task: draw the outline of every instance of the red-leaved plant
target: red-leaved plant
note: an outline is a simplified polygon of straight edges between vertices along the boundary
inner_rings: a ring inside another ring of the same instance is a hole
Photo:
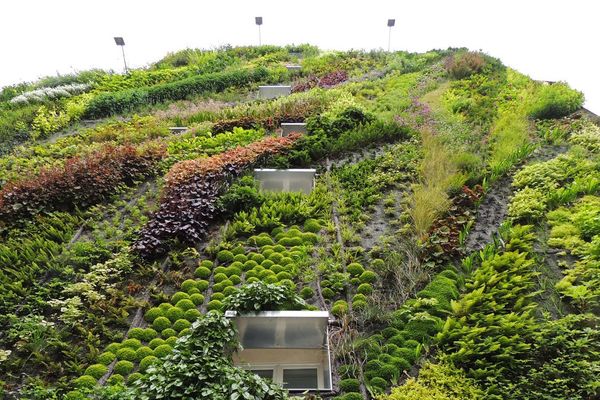
[[[158,210],[140,232],[138,238],[133,245],[133,249],[144,258],[151,259],[166,254],[170,241],[176,239],[183,243],[190,245],[201,240],[206,234],[210,223],[217,215],[216,200],[234,178],[266,157],[277,154],[291,147],[301,135],[292,134],[286,137],[269,137],[246,146],[236,148],[208,158],[182,161],[174,165],[165,177],[165,190]]]
[[[64,166],[44,169],[35,177],[7,183],[0,191],[0,220],[6,223],[33,216],[43,211],[68,210],[78,207],[85,207],[103,200],[122,184],[130,184],[134,181],[153,174],[158,161],[166,155],[165,145],[153,143],[141,149],[131,145],[117,146],[107,146],[86,156],[77,156],[66,160]]]

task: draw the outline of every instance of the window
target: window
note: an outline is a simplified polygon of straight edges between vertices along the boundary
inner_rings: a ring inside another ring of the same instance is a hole
[[[307,389],[319,387],[318,382],[318,372],[317,368],[303,368],[299,369],[283,369],[283,384],[284,388],[289,389]]]
[[[273,380],[273,374],[274,370],[272,369],[253,369],[249,371],[251,372],[259,376],[259,377]]]
[[[266,311],[243,315],[229,314],[234,317],[239,339],[242,349],[233,355],[234,364],[252,372],[261,377],[270,379],[290,391],[318,390],[322,391],[331,390],[331,371],[328,336],[328,327],[329,313],[325,311]]]

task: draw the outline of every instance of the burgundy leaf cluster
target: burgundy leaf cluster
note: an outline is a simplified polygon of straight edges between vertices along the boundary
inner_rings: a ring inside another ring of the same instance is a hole
[[[303,79],[296,82],[292,85],[292,92],[294,93],[306,91],[315,87],[329,88],[344,82],[348,79],[348,75],[346,71],[342,70],[337,70],[329,73],[320,78],[313,75]]]
[[[239,147],[208,158],[182,161],[173,166],[165,178],[165,189],[159,209],[141,231],[138,238],[133,245],[133,249],[143,258],[152,259],[166,254],[172,239],[191,246],[206,235],[209,225],[217,216],[216,200],[232,180],[246,169],[259,162],[268,156],[277,154],[291,147],[301,135],[293,134],[283,138],[269,137],[244,147]]]
[[[461,256],[460,233],[463,229],[473,218],[475,204],[480,200],[484,193],[483,189],[479,184],[472,188],[472,189],[464,185],[461,193],[454,197],[449,212],[446,216],[435,221],[430,230],[430,234],[427,242],[425,245],[425,261],[450,261],[454,258]]]
[[[123,184],[130,184],[134,181],[152,175],[158,162],[167,154],[163,144],[150,144],[141,149],[131,145],[117,146],[106,146],[90,154],[68,158],[63,166],[44,169],[35,177],[7,183],[0,192],[0,219],[6,223],[35,215],[43,211],[70,210],[76,207],[85,207],[101,201],[115,192],[116,188]]]

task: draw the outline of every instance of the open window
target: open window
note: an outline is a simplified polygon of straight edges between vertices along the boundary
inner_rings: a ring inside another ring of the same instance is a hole
[[[329,313],[325,311],[278,311],[276,312],[262,312],[254,314],[236,315],[228,313],[234,319],[238,332],[238,339],[243,349],[234,355],[234,364],[251,371],[262,377],[271,379],[291,391],[331,391],[331,373],[328,334]]]

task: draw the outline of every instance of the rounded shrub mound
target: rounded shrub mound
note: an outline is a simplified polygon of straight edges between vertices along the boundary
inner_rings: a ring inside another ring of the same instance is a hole
[[[144,332],[143,328],[132,328],[128,333],[128,337],[133,339],[144,340]]]
[[[357,292],[361,294],[368,295],[372,293],[373,291],[373,289],[371,285],[367,283],[363,283],[357,288]]]
[[[196,269],[194,273],[195,276],[202,279],[206,279],[210,277],[211,273],[211,270],[208,268],[201,266],[197,268]]]
[[[163,310],[157,307],[152,307],[154,308],[151,308],[145,313],[144,317],[147,322],[151,323],[158,317],[163,316]]]
[[[205,280],[198,280],[196,286],[200,291],[200,292],[204,292],[209,286],[209,282]]]
[[[139,373],[140,372],[136,372],[131,374],[130,374],[127,379],[127,383],[130,384],[131,384],[140,379],[143,377],[143,374]]]
[[[87,375],[84,375],[74,380],[74,386],[80,388],[91,388],[95,386],[98,380],[91,376]]]
[[[199,318],[202,315],[200,311],[196,309],[190,309],[186,311],[184,315],[185,319],[189,321],[189,322],[193,322]]]
[[[106,351],[108,352],[104,352],[98,356],[97,361],[102,364],[107,365],[111,363],[116,357],[116,356],[114,353],[110,352]]]
[[[233,276],[234,275],[240,276],[242,274],[242,270],[243,264],[235,265],[232,264],[231,266],[226,268],[225,274],[229,277]]]
[[[321,230],[321,225],[319,221],[315,219],[307,219],[304,224],[304,230],[308,232],[317,233]]]
[[[301,288],[303,289],[300,291],[300,295],[304,300],[309,299],[313,297],[314,295],[314,290],[310,287],[306,286],[308,287]]]
[[[159,308],[163,311],[163,313],[170,309],[172,306],[172,304],[170,303],[165,303],[167,302],[159,304]]]
[[[139,339],[135,338],[130,338],[123,341],[122,345],[125,347],[131,348],[135,350],[142,346],[141,342]]]
[[[335,293],[332,289],[328,288],[324,288],[323,290],[322,288],[322,294],[325,299],[332,299],[334,296],[335,298]]]
[[[203,304],[205,298],[204,295],[198,293],[190,296],[190,300],[197,306]]]
[[[144,328],[143,331],[143,336],[142,340],[146,342],[148,342],[157,337],[158,337],[158,335],[157,331],[152,328]]]
[[[190,298],[189,294],[188,294],[184,292],[176,292],[171,298],[171,303],[174,304],[184,299],[188,299]]]
[[[133,362],[126,360],[121,360],[116,363],[114,367],[113,372],[124,376],[128,374],[133,370],[134,366]]]
[[[166,317],[162,316],[155,319],[152,325],[155,330],[157,331],[161,331],[161,332],[165,329],[170,328],[171,325],[171,321]]]
[[[361,283],[374,283],[377,279],[377,274],[371,271],[364,271],[359,277]]]
[[[177,336],[180,337],[184,337],[182,336],[189,335],[191,333],[191,329],[189,328],[184,328],[186,329],[182,329]]]
[[[172,328],[167,328],[161,332],[161,336],[164,338],[169,338],[175,336],[176,336],[177,332]]]
[[[178,319],[173,325],[173,329],[178,332],[182,331],[182,330],[190,327],[191,326],[191,322],[186,319]]]
[[[140,371],[145,372],[148,367],[159,360],[158,359],[157,357],[153,355],[148,355],[141,360],[139,366]]]
[[[386,380],[380,377],[373,377],[369,382],[371,386],[373,386],[383,390],[388,386],[388,384]]]
[[[100,379],[108,371],[108,367],[106,365],[102,364],[95,364],[91,365],[85,370],[84,375],[88,375],[93,377],[96,379]]]
[[[204,267],[210,269],[211,269],[215,266],[214,265],[213,261],[209,260],[202,260],[199,265],[200,267]]]
[[[331,310],[332,314],[336,316],[340,317],[348,313],[348,305],[346,301],[342,300],[337,300],[334,304]]]
[[[171,336],[165,341],[168,346],[174,347],[178,338],[179,337],[174,336]]]
[[[362,310],[366,309],[367,305],[367,302],[363,300],[356,300],[358,301],[353,301],[352,306],[354,310]]]
[[[159,338],[156,338],[151,341],[150,340],[149,347],[152,349],[154,349],[159,346],[163,344],[165,344],[165,342],[163,339]]]
[[[154,349],[154,356],[160,358],[162,358],[166,356],[172,352],[172,347],[168,344],[164,344]]]
[[[210,310],[218,310],[222,309],[222,305],[221,301],[217,300],[212,300],[207,304],[207,308],[210,312]]]
[[[234,256],[234,262],[239,262],[243,264],[244,263],[247,261],[247,256],[243,254],[238,254]]]
[[[218,300],[220,301],[224,299],[226,294],[218,292],[220,293],[213,293],[211,296],[211,300]]]
[[[196,287],[196,281],[192,279],[187,279],[182,283],[180,287],[182,291],[187,292],[191,289]]]
[[[116,356],[118,360],[135,361],[136,357],[136,350],[128,347],[125,347],[117,351]]]
[[[174,322],[178,320],[183,318],[184,314],[184,310],[178,307],[173,307],[167,311],[165,315],[171,322]],[[193,303],[190,301],[192,305],[193,308]]]
[[[341,391],[344,392],[359,392],[360,387],[360,383],[358,379],[350,378],[348,379],[344,379],[339,382],[339,386]]]
[[[105,351],[115,353],[122,347],[121,343],[115,343],[113,342],[106,347]]]
[[[115,385],[120,384],[125,382],[125,378],[120,374],[112,374],[107,381],[107,384],[110,385]]]
[[[153,350],[149,347],[145,346],[142,346],[136,350],[136,361],[140,361],[141,360],[145,357],[153,354]]]
[[[360,276],[364,271],[364,269],[362,265],[358,263],[351,263],[347,265],[347,272],[351,274],[353,276]]]
[[[222,263],[229,263],[233,261],[234,257],[234,253],[228,250],[222,250],[217,253],[217,260]]]
[[[189,299],[185,299],[178,301],[175,307],[180,309],[184,311],[184,312],[190,309],[195,309],[196,306],[195,305],[193,301]]]

